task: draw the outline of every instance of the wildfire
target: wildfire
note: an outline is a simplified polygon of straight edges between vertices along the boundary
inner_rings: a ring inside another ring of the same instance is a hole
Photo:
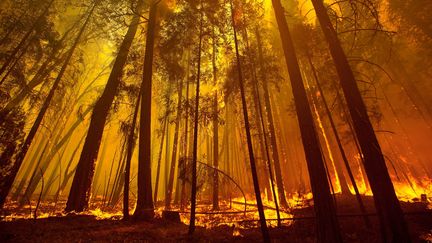
[[[249,200],[244,201],[244,198],[234,198],[231,200],[221,202],[219,211],[212,211],[211,206],[201,206],[197,209],[196,224],[198,226],[206,228],[211,228],[223,225],[229,225],[234,228],[233,235],[236,236],[241,236],[240,232],[235,229],[246,229],[258,227],[259,221],[259,215],[255,200]],[[308,193],[303,195],[297,193],[288,199],[289,207],[288,209],[281,209],[279,213],[282,225],[287,226],[292,225],[292,220],[285,220],[293,218],[293,214],[290,213],[291,210],[297,208],[301,208],[309,206],[312,198],[312,193]],[[268,227],[277,227],[277,213],[273,201],[263,200],[264,212]],[[189,212],[181,212],[181,221],[186,224],[189,224]]]
[[[416,180],[410,175],[410,182],[404,182],[396,181],[393,183],[395,188],[396,193],[399,199],[399,200],[407,202],[424,201],[424,196],[429,203],[430,206],[431,201],[430,197],[432,194],[432,180],[425,177],[420,180]],[[422,195],[424,195],[422,200]]]

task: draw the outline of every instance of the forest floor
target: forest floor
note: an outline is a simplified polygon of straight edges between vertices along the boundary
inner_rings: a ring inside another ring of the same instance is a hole
[[[174,222],[162,219],[158,216],[152,221],[123,221],[118,213],[105,218],[100,210],[91,211],[81,215],[71,215],[43,216],[43,211],[41,206],[41,215],[39,219],[20,218],[16,212],[12,216],[12,208],[6,208],[2,213],[2,218],[0,222],[0,242],[104,242],[108,241],[115,242],[239,242],[261,242],[261,233],[256,221],[250,220],[249,215],[238,214],[230,215],[197,215],[198,225],[193,237],[188,236],[188,225],[182,222]],[[358,217],[359,211],[354,197],[347,197],[337,196],[337,203],[339,221],[345,242],[380,242],[379,229],[376,215],[373,212],[373,201],[371,197],[363,197],[372,225],[371,229],[366,227],[362,217]],[[273,242],[315,242],[315,227],[312,207],[306,207],[291,211],[290,218],[295,217],[296,221],[288,220],[283,222],[280,228],[275,226],[275,221],[271,221],[270,234]],[[409,203],[401,202],[402,206],[414,242],[432,242],[432,211],[425,203]],[[189,214],[184,214],[181,218],[187,218]],[[285,213],[282,218],[287,218]]]

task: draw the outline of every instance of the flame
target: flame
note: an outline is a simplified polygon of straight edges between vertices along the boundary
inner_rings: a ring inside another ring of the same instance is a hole
[[[243,236],[237,228],[234,228],[233,232],[233,236],[237,236],[242,237]]]
[[[415,180],[411,174],[407,174],[408,177],[411,182],[411,183],[406,182],[394,181],[394,184],[393,182],[395,188],[396,194],[400,201],[411,202],[419,201],[421,197],[422,194],[426,195],[426,197],[431,195],[432,193],[432,181],[430,178],[424,177],[420,180]],[[426,199],[429,203],[429,207],[431,200],[427,198]]]
[[[220,204],[220,211],[212,211],[211,206],[200,206],[197,210],[196,220],[195,224],[200,227],[209,228],[216,227],[222,225],[230,225],[235,228],[233,234],[236,236],[241,235],[239,231],[237,233],[235,229],[244,229],[257,227],[259,222],[259,214],[257,209],[255,200],[246,200],[246,213],[245,210],[245,205],[244,198],[234,198],[230,201],[222,201]],[[272,201],[263,201],[264,211],[268,226],[277,227],[277,214]],[[189,219],[190,215],[188,211],[181,214],[181,221],[186,224],[189,224]],[[294,216],[288,212],[280,210],[280,218],[283,219],[291,218]],[[281,223],[286,226],[290,226],[292,222],[290,220],[286,220]],[[202,212],[211,212],[211,214],[202,214]],[[298,203],[298,200],[292,199],[294,201]]]
[[[97,208],[93,210],[89,210],[90,215],[91,215],[95,216],[97,220],[111,219],[118,218],[122,218],[122,214],[121,211],[113,212],[114,213],[110,212],[104,211],[100,208]]]

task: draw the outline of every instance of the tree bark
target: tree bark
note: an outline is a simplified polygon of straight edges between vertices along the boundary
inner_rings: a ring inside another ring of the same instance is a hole
[[[278,223],[278,227],[280,227],[281,223],[278,199],[276,193],[276,189],[274,183],[273,169],[272,169],[268,142],[266,129],[262,107],[260,96],[258,88],[258,82],[255,82],[254,87],[254,92],[256,97],[258,109],[260,123],[259,126],[262,128],[263,132],[263,136],[265,152],[266,159],[267,165],[267,169],[269,177],[272,195],[275,206],[277,217]],[[258,44],[260,49],[261,48],[260,44]],[[255,72],[253,76],[256,76]]]

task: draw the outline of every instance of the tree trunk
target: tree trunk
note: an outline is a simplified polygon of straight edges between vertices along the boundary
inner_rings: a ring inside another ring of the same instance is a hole
[[[312,190],[314,197],[314,205],[318,237],[318,242],[342,242],[342,241],[334,204],[331,196],[322,154],[320,148],[318,138],[316,133],[312,114],[307,97],[303,82],[294,47],[284,13],[280,0],[272,0],[274,10],[279,29],[281,39],[282,43],[293,92],[295,105],[299,123],[302,140],[309,172]]]
[[[263,237],[264,242],[270,242],[270,237],[267,226],[261,196],[256,167],[254,154],[252,140],[250,132],[250,128],[246,98],[245,89],[243,81],[239,51],[237,36],[236,25],[234,15],[234,8],[232,0],[230,1],[231,19],[231,24],[233,29],[235,49],[237,64],[238,78],[241,96],[243,114],[243,118],[245,123],[245,128],[250,165],[254,187],[255,194],[260,221],[261,229]]]
[[[41,198],[44,199],[49,192],[55,180],[58,179],[60,180],[62,178],[58,178],[58,175],[56,175],[59,169],[61,169],[61,164],[64,156],[67,149],[67,145],[66,146],[59,155],[57,161],[54,168],[53,168],[49,177],[45,184],[44,190],[41,195]],[[41,170],[45,173],[47,171],[45,170]],[[66,143],[69,144],[70,140]]]
[[[182,147],[183,155],[180,161],[179,162],[179,172],[184,171],[185,173],[186,169],[186,165],[188,160],[189,154],[188,150],[189,148],[188,144],[189,126],[189,90],[190,84],[189,80],[190,72],[190,50],[188,50],[187,57],[186,80],[185,78],[186,84],[186,95],[185,99],[186,103],[185,112],[185,123],[184,138],[182,141]],[[186,184],[186,174],[184,174],[180,190],[180,209],[183,210],[184,208],[186,196],[185,194]]]
[[[140,18],[139,14],[142,8],[143,2],[141,1],[137,4],[136,11],[138,13],[134,16],[127,32],[120,47],[119,51],[114,63],[113,68],[101,97],[96,102],[92,115],[87,135],[81,154],[80,158],[69,195],[66,207],[66,212],[74,211],[81,212],[87,207],[90,193],[91,184],[94,172],[94,167],[97,157],[106,121],[110,108],[118,89],[124,66],[126,62],[130,47],[132,43],[138,27]]]
[[[330,167],[334,169],[335,173],[335,183],[337,178],[339,182],[341,193],[343,195],[350,195],[350,191],[344,174],[343,168],[339,160],[334,156],[327,132],[325,126],[324,128],[323,116],[321,111],[322,107],[321,107],[316,94],[317,90],[306,80],[306,85],[307,89],[311,102],[315,112],[317,122],[321,131],[322,139],[324,140],[324,144],[328,154],[327,168]],[[328,168],[328,176],[331,183],[331,174]]]
[[[120,199],[120,195],[124,186],[125,174],[123,173],[125,170],[125,166],[127,158],[128,140],[128,132],[125,137],[125,140],[124,151],[122,155],[119,160],[119,164],[117,168],[116,175],[111,192],[109,198],[107,205],[113,208],[117,203]]]
[[[358,138],[360,146],[364,156],[364,165],[374,197],[375,203],[380,220],[384,240],[390,242],[410,242],[410,238],[406,222],[387,169],[383,155],[372,125],[369,119],[366,108],[357,85],[354,75],[327,12],[322,0],[312,0],[314,8],[329,46],[337,71],[353,123],[353,126]]]
[[[278,227],[282,226],[281,225],[281,222],[279,208],[279,204],[278,199],[276,193],[276,189],[274,183],[273,168],[272,170],[269,148],[269,144],[268,144],[266,128],[262,108],[258,87],[258,82],[254,82],[254,92],[256,97],[258,109],[259,116],[261,124],[257,124],[262,128],[263,132],[263,136],[265,152],[266,159],[267,165],[267,169],[270,181],[271,190],[276,211],[278,223]],[[261,48],[260,44],[258,44],[260,49]],[[256,74],[254,73],[254,76],[256,76]],[[255,68],[254,67],[254,71],[255,72]],[[266,178],[267,180],[268,182],[268,178]],[[270,191],[269,194],[271,194]]]
[[[193,140],[192,151],[192,176],[191,181],[192,179],[191,186],[191,211],[189,228],[188,233],[189,235],[193,234],[195,230],[196,205],[197,183],[197,154],[199,122],[198,123],[199,115],[199,107],[200,89],[201,67],[201,53],[202,49],[203,29],[203,9],[202,0],[200,1],[201,5],[200,18],[199,37],[198,56],[197,65],[197,77],[195,95],[194,122]]]
[[[259,97],[259,93],[256,89],[258,84],[258,80],[254,61],[255,60],[251,59],[250,67],[252,76],[252,83],[253,89],[252,87],[253,100],[255,112],[255,122],[257,129],[257,134],[259,142],[260,151],[261,159],[261,163],[257,163],[258,171],[269,172],[266,169],[266,165],[270,159],[268,152],[268,148],[265,144],[265,137],[266,135],[264,131],[266,128],[260,125],[265,121],[261,120],[263,119],[261,111],[261,105],[260,107],[261,102]],[[266,192],[268,201],[272,200],[272,193],[269,192],[273,190],[270,187],[269,174],[265,173],[264,172],[264,176],[259,177],[259,181],[260,185],[263,185],[264,189],[267,193]],[[244,30],[244,37],[246,45],[246,50],[249,54],[247,55],[253,55],[249,43],[247,27]],[[246,24],[248,22],[243,14],[243,20]]]
[[[168,185],[166,192],[165,201],[165,206],[168,210],[169,209],[171,205],[172,193],[174,184],[174,180],[175,170],[177,166],[177,156],[179,137],[179,133],[181,117],[181,106],[183,91],[183,80],[180,80],[180,83],[178,89],[178,95],[177,114],[176,116],[174,136],[173,147],[171,161],[169,176]]]
[[[213,122],[212,120],[213,126],[213,167],[217,169],[219,168],[219,133],[218,129],[219,124],[218,117],[218,92],[216,88],[213,97]],[[213,176],[213,185],[212,202],[213,210],[219,210],[219,183],[218,172],[214,169]],[[213,85],[217,87],[217,77],[216,56],[216,50],[217,52],[216,43],[216,39],[214,31],[214,26],[212,29],[212,58],[213,80]]]
[[[134,218],[149,219],[154,218],[154,208],[152,196],[151,171],[151,108],[152,86],[153,51],[156,25],[157,5],[158,3],[151,2],[150,6],[147,30],[146,39],[146,44],[143,75],[141,95],[140,129],[139,136],[139,147],[138,172],[138,196],[136,208],[134,214]]]
[[[124,173],[125,177],[124,181],[123,202],[123,216],[126,221],[129,217],[129,195],[130,181],[130,177],[131,163],[134,149],[136,140],[135,133],[135,131],[139,109],[140,102],[141,96],[141,92],[139,92],[135,106],[133,118],[131,128],[128,135],[127,150],[127,156],[125,169]]]
[[[157,202],[159,188],[160,174],[161,164],[163,148],[164,141],[167,128],[168,124],[167,126],[168,118],[167,119],[168,114],[168,110],[165,118],[166,119],[164,119],[161,132],[162,132],[159,150],[158,157],[156,174],[155,185],[154,196],[153,198],[154,202]]]
[[[268,81],[265,74],[265,70],[263,58],[262,43],[258,28],[257,28],[255,33],[257,38],[259,59],[261,70],[263,90],[264,90],[264,99],[267,117],[269,125],[270,139],[272,150],[272,156],[274,163],[275,174],[280,203],[281,203],[281,206],[287,208],[288,204],[286,200],[285,192],[281,170],[279,154],[276,137],[275,127],[273,119],[272,110],[270,102],[270,96],[268,88]]]
[[[348,173],[351,183],[354,189],[357,201],[359,204],[360,210],[363,215],[365,223],[368,227],[371,227],[371,222],[367,216],[367,212],[364,205],[356,182],[353,174],[346,154],[344,149],[332,115],[325,96],[323,92],[319,78],[310,56],[309,57],[309,53],[307,57],[312,70],[316,85],[320,94],[320,96],[324,105],[325,110],[329,119],[330,124],[340,152],[343,161],[346,169]]]

